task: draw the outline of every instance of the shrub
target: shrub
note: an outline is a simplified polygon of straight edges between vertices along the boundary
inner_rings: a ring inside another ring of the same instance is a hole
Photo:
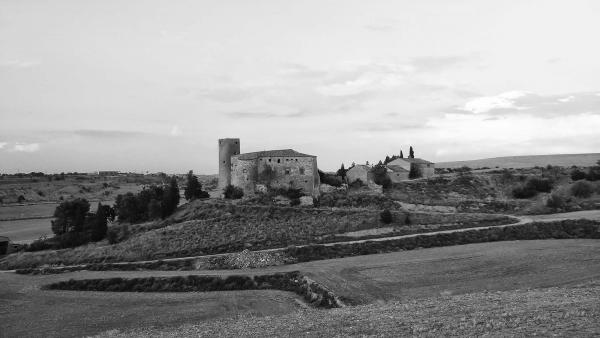
[[[586,198],[590,197],[593,193],[594,191],[594,187],[589,182],[585,181],[578,181],[571,186],[570,190],[572,195],[576,197],[582,198]]]
[[[530,189],[534,190],[538,192],[550,192],[552,189],[552,183],[549,179],[534,177],[530,177],[526,183],[526,187]]]
[[[582,180],[586,178],[586,173],[578,169],[576,169],[571,172],[571,178],[573,181],[577,181]]]
[[[246,276],[229,276],[225,278],[214,276],[202,276],[148,277],[126,279],[120,278],[71,280],[58,282],[43,286],[43,289],[58,290],[128,292],[181,292],[198,291],[202,292],[211,291],[272,289],[294,292],[316,307],[325,308],[331,308],[340,307],[341,304],[333,293],[311,280],[303,276],[297,271],[282,273],[278,273],[270,275]]]
[[[557,193],[552,193],[546,202],[546,206],[553,209],[558,210],[562,209],[566,207],[566,199],[561,194]]]
[[[387,169],[384,165],[380,164],[378,164],[371,169],[371,172],[373,176],[373,182],[377,184],[382,186],[384,188],[389,188],[392,184],[392,182],[387,173]]]
[[[343,183],[343,180],[341,176],[326,173],[320,170],[318,170],[319,178],[320,176],[320,181],[321,183],[330,185],[336,187],[341,187]],[[345,176],[345,171],[344,174]]]
[[[543,178],[534,177],[530,177],[524,184],[513,189],[512,193],[513,197],[522,199],[529,198],[536,196],[538,192],[550,192],[552,189],[552,183],[549,179]]]
[[[513,197],[520,199],[524,199],[533,197],[537,195],[537,191],[534,190],[525,186],[520,186],[513,189],[512,192]]]
[[[393,216],[389,209],[384,209],[380,214],[380,218],[381,222],[385,224],[389,224],[392,223],[393,220]]]
[[[232,185],[228,185],[224,190],[224,197],[227,199],[238,199],[242,198],[244,194],[242,189],[238,187],[236,187]]]

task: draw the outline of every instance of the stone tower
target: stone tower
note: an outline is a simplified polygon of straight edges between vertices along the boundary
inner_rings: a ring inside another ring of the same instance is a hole
[[[218,185],[219,189],[222,189],[231,183],[231,156],[240,154],[240,139],[236,138],[227,138],[218,140],[219,152],[219,172]]]

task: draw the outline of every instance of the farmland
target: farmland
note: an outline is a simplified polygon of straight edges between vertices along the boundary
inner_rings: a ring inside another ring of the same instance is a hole
[[[230,271],[103,271],[97,272],[85,271],[54,275],[32,276],[0,273],[3,286],[0,296],[7,300],[2,304],[3,330],[10,335],[26,332],[54,332],[58,336],[71,336],[109,331],[116,335],[118,328],[126,334],[140,335],[162,332],[180,335],[198,331],[213,335],[259,334],[257,330],[274,335],[288,332],[322,333],[344,332],[351,334],[386,332],[396,325],[396,330],[426,330],[434,327],[441,332],[462,332],[475,328],[484,332],[515,332],[514,319],[521,317],[521,330],[534,330],[540,323],[529,322],[529,317],[552,323],[552,329],[564,334],[572,320],[590,323],[590,317],[598,318],[598,287],[596,283],[600,277],[600,243],[596,240],[544,240],[489,243],[437,248],[328,260],[259,269]],[[40,291],[39,287],[56,281],[77,279],[150,276],[259,274],[299,270],[329,288],[348,303],[359,306],[332,310],[303,309],[294,294],[278,291],[231,291],[200,293],[131,293],[55,291]],[[71,317],[76,313],[86,320],[77,322]],[[541,310],[554,307],[555,316]],[[585,309],[586,314],[576,313],[576,309]],[[486,323],[498,323],[493,327],[486,327]],[[345,323],[343,331],[338,321]],[[366,325],[367,321],[381,325]]]
[[[594,165],[600,158],[600,153],[589,153],[587,154],[565,154],[512,156],[489,158],[483,159],[462,161],[442,162],[435,164],[439,168],[458,168],[463,166],[467,166],[473,168],[480,168],[484,167],[493,168],[531,168],[537,166],[544,167],[549,165],[554,166],[589,166]]]

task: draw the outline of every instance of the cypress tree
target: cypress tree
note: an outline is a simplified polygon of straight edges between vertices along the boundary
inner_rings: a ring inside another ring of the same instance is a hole
[[[404,158],[404,156],[402,150],[400,152],[400,158]]]
[[[409,158],[414,158],[414,152],[412,146],[410,146]]]

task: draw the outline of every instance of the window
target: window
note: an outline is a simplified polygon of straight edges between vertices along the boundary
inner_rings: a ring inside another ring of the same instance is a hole
[[[289,169],[285,169],[285,173],[286,175],[290,175],[291,170]]]
[[[303,168],[299,168],[299,173],[302,175],[306,174],[305,173],[305,169]]]
[[[268,161],[271,162],[272,160],[270,157]]]
[[[281,163],[281,159],[277,159],[277,163]]]
[[[288,161],[290,160],[286,158],[286,161]]]
[[[226,161],[223,161],[224,164]]]
[[[247,169],[243,169],[243,173],[247,173]]]
[[[295,159],[296,162],[298,162],[298,159]]]

